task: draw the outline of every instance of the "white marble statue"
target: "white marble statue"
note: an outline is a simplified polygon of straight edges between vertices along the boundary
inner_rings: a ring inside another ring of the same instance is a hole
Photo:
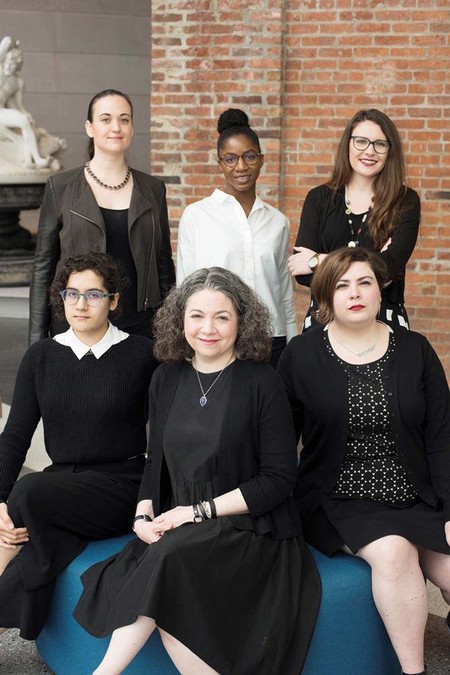
[[[57,171],[61,169],[60,156],[67,146],[65,141],[49,134],[46,130],[38,128],[32,116],[25,108],[23,102],[23,93],[24,83],[19,74],[23,63],[23,53],[17,41],[8,36],[0,41],[0,175],[10,172],[15,168],[24,171]]]

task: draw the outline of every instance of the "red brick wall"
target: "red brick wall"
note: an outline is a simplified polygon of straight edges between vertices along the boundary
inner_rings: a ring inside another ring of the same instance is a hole
[[[221,180],[215,160],[215,123],[219,113],[231,105],[245,108],[261,137],[267,161],[258,186],[262,196],[290,216],[294,237],[306,190],[328,178],[338,139],[347,120],[360,108],[377,106],[393,118],[401,133],[405,149],[409,182],[419,193],[422,200],[421,236],[407,272],[407,306],[413,328],[425,333],[435,346],[450,375],[450,117],[449,43],[450,17],[447,0],[386,0],[378,5],[370,0],[292,0],[278,1],[204,0],[156,2],[152,2],[152,171],[167,179],[175,241],[177,223],[185,205],[209,193]],[[304,313],[306,293],[297,287],[299,316]]]

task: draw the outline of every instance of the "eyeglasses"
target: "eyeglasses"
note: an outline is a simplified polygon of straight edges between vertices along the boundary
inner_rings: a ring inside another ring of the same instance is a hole
[[[251,166],[256,164],[259,158],[264,153],[256,153],[253,151],[245,151],[242,155],[238,155],[233,153],[228,153],[221,157],[219,157],[219,161],[222,161],[226,166],[231,168],[237,165],[241,157],[247,165]]]
[[[59,294],[65,303],[69,305],[76,305],[80,298],[83,297],[88,306],[94,307],[99,305],[104,297],[113,297],[115,293],[104,293],[98,290],[91,290],[81,293],[74,289],[66,289],[59,292]]]
[[[387,140],[381,140],[370,141],[368,138],[359,136],[351,136],[353,143],[354,148],[359,151],[363,151],[367,149],[371,144],[377,154],[385,154],[389,151],[390,147],[390,142]]]

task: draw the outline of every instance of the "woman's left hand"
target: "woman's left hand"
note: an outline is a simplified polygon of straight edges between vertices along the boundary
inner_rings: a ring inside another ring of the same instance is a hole
[[[313,256],[317,253],[309,248],[301,247],[293,247],[296,253],[290,256],[288,260],[288,268],[291,275],[294,276],[307,274],[311,274],[312,271],[308,263],[312,256]]]
[[[153,523],[158,525],[158,526],[162,532],[174,529],[188,522],[193,523],[193,510],[192,506],[178,506],[170,510],[161,514],[154,519]]]
[[[448,545],[450,546],[450,520],[445,523],[445,534]]]

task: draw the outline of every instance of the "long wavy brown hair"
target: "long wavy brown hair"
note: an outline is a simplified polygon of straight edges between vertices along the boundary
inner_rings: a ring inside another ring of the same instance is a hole
[[[154,326],[154,354],[158,360],[165,362],[180,361],[193,356],[194,352],[186,340],[184,333],[184,319],[187,302],[193,294],[206,289],[221,292],[231,300],[238,317],[238,330],[235,345],[235,356],[241,360],[250,359],[260,362],[269,360],[271,352],[271,322],[269,310],[258,298],[255,292],[235,274],[228,270],[218,267],[199,269],[187,277],[179,287],[172,289],[155,315]]]
[[[346,127],[339,143],[335,165],[328,186],[335,191],[346,186],[350,179],[353,171],[349,159],[349,143],[355,127],[358,123],[368,120],[378,125],[390,143],[390,147],[386,162],[381,172],[375,176],[373,183],[373,207],[368,216],[369,234],[375,249],[380,251],[397,226],[400,213],[404,207],[403,203],[406,193],[404,156],[401,141],[397,128],[386,114],[376,109],[358,111],[349,122]]]

